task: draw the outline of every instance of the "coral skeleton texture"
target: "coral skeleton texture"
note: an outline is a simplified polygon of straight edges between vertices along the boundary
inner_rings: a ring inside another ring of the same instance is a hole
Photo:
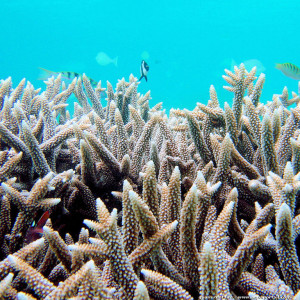
[[[88,77],[76,78],[67,86],[59,76],[47,79],[45,91],[34,88],[32,84],[24,79],[14,88],[10,77],[0,83],[0,299],[124,299],[128,300],[157,299],[235,299],[242,296],[251,299],[299,299],[300,291],[299,237],[300,227],[300,97],[295,92],[290,99],[286,88],[264,105],[260,100],[266,75],[255,76],[256,67],[248,72],[243,64],[222,76],[229,85],[224,88],[233,93],[232,107],[227,102],[222,109],[214,86],[210,87],[208,104],[198,103],[193,111],[173,109],[167,114],[160,103],[150,108],[150,91],[143,95],[138,92],[139,81],[132,74],[127,82],[123,77],[114,88],[108,81],[105,89],[100,83],[93,89]],[[69,111],[67,101],[71,97],[76,98],[73,116]],[[106,92],[106,99],[100,98]]]

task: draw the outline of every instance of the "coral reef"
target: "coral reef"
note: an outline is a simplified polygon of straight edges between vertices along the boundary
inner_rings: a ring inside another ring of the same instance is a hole
[[[265,78],[263,73],[256,79],[254,67],[249,73],[242,64],[232,72],[226,70],[224,78],[229,85],[225,88],[233,93],[233,107],[226,103],[222,110],[214,86],[210,87],[210,99],[206,105],[199,102],[193,111],[173,109],[167,116],[160,103],[149,108],[150,92],[144,95],[138,94],[138,79],[131,75],[128,83],[123,79],[118,81],[115,90],[109,82],[104,90],[100,81],[94,89],[87,77],[76,78],[67,87],[60,76],[49,78],[43,92],[24,79],[13,89],[11,78],[0,81],[0,194],[0,299],[210,299],[217,296],[223,299],[234,299],[238,296],[247,296],[251,299],[267,298],[298,299],[300,286],[300,268],[299,264],[300,202],[299,198],[300,180],[300,98],[295,92],[290,99],[286,88],[265,105],[259,102]],[[67,100],[75,95],[76,99],[73,117],[68,110]],[[107,95],[105,106],[100,96],[105,91]]]

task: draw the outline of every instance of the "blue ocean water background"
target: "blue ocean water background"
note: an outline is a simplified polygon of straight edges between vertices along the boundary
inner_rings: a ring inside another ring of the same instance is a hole
[[[300,67],[299,18],[300,0],[280,1],[276,0],[214,1],[191,0],[187,1],[167,0],[138,1],[66,0],[41,1],[1,0],[0,77],[4,79],[11,75],[15,87],[24,76],[36,87],[45,87],[44,83],[38,79],[40,67],[55,71],[70,71],[84,73],[96,80],[102,80],[105,87],[108,79],[114,87],[117,81],[123,77],[128,80],[130,74],[140,77],[140,65],[143,53],[149,53],[147,61],[150,67],[147,82],[141,81],[138,91],[144,93],[151,89],[151,106],[163,100],[163,108],[182,108],[193,109],[197,102],[208,103],[210,85],[214,84],[221,102],[232,102],[232,93],[225,91],[222,86],[227,84],[222,78],[225,68],[231,69],[233,60],[238,64],[251,59],[259,60],[265,69],[266,81],[262,96],[264,102],[271,100],[274,93],[281,93],[284,86],[288,86],[289,92],[298,90],[298,82],[285,76],[274,68],[275,63],[292,62]],[[100,50],[112,58],[118,57],[118,65],[110,64],[102,66],[97,63],[95,57]]]

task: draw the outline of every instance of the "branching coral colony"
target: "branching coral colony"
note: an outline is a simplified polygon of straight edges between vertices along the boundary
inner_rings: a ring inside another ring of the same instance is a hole
[[[150,92],[140,95],[137,91],[138,83],[136,77],[130,76],[129,81],[120,80],[115,88],[108,82],[105,90],[100,83],[94,90],[85,75],[67,86],[61,81],[61,77],[49,78],[46,90],[42,92],[23,80],[14,89],[10,78],[0,82],[0,167],[1,192],[0,234],[0,299],[202,299],[218,296],[224,299],[234,299],[238,296],[295,299],[300,296],[299,236],[300,230],[300,126],[300,98],[294,92],[289,100],[287,88],[265,105],[259,102],[265,78],[263,74],[255,78],[255,67],[248,73],[242,64],[232,72],[226,70],[227,88],[234,96],[232,108],[226,103],[222,110],[215,89],[211,85],[208,105],[198,103],[193,111],[171,110],[169,117],[163,112],[161,103],[149,109]],[[73,94],[77,97],[72,118],[67,109],[66,101]],[[102,106],[99,95],[107,93],[106,106]]]

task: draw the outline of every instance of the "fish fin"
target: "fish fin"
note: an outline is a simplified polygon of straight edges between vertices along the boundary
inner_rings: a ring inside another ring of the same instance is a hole
[[[35,227],[32,231],[31,233],[36,233],[43,234],[43,228],[39,228]]]
[[[37,68],[45,72],[49,73],[53,73],[53,72],[44,68],[40,67]]]
[[[147,76],[144,76],[146,81],[147,83]]]
[[[139,80],[140,82],[144,76],[145,75],[142,75]]]
[[[90,82],[93,87],[96,87],[98,84],[99,83],[91,78],[89,78]]]
[[[36,228],[42,228],[46,223],[50,215],[49,211],[46,211],[46,213],[45,211],[39,220],[36,225]]]
[[[276,69],[280,69],[281,64],[280,63],[276,63],[275,66]]]
[[[118,64],[118,56],[113,59],[113,63],[117,68]]]
[[[234,67],[239,65],[238,64],[232,57],[230,64],[230,71],[233,72],[234,72]]]

